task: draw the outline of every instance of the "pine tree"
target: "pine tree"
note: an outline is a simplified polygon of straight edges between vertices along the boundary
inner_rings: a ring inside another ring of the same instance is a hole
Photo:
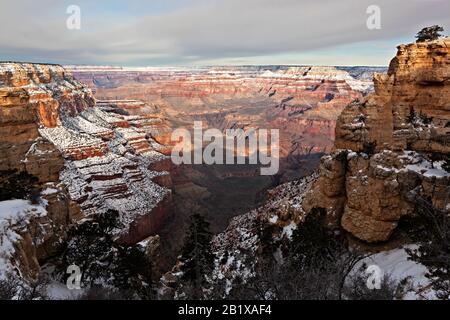
[[[415,123],[417,119],[417,115],[414,109],[414,108],[411,107],[410,110],[410,112],[407,118],[407,122],[413,124]]]
[[[292,240],[293,246],[291,247],[290,254],[292,258],[299,265],[303,267],[314,268],[319,269],[325,267],[327,262],[335,259],[335,255],[339,255],[347,250],[344,244],[344,240],[340,237],[334,235],[325,227],[325,219],[326,213],[324,209],[320,208],[313,208],[310,213],[306,216],[305,221],[299,225],[297,229],[293,233]]]
[[[193,287],[193,298],[197,299],[202,297],[202,288],[206,283],[206,275],[212,272],[214,257],[211,250],[211,246],[212,234],[209,229],[209,224],[201,214],[195,214],[191,216],[187,235],[184,242],[181,252],[181,256],[180,260],[182,264],[181,270],[183,274],[182,280],[186,282],[187,285]]]
[[[152,268],[152,264],[150,259],[145,252],[144,248],[138,245],[132,246],[118,246],[118,256],[116,264],[113,271],[114,275],[114,279],[113,281],[114,285],[122,291],[129,292],[134,292],[142,299],[149,300],[155,298],[156,294],[153,290]]]
[[[336,233],[326,227],[326,210],[322,208],[313,208],[306,217],[304,222],[300,224],[293,234],[292,239],[292,244],[289,251],[289,262],[293,268],[307,276],[306,278],[301,281],[305,287],[303,290],[308,291],[307,286],[314,295],[325,299],[342,299],[343,290],[345,286],[346,279],[358,261],[362,260],[364,256],[357,252],[349,249],[346,239],[342,232]]]
[[[99,214],[94,217],[92,221],[88,221],[76,226],[69,231],[69,240],[63,258],[63,265],[67,268],[68,265],[74,264],[80,267],[83,273],[82,278],[83,283],[92,285],[97,280],[103,278],[108,278],[110,274],[110,269],[109,267],[114,259],[115,252],[113,249],[115,245],[111,231],[120,226],[119,217],[119,213],[114,210],[108,210],[107,212]]]
[[[259,251],[262,258],[267,259],[273,260],[273,255],[276,250],[280,244],[279,241],[275,240],[273,235],[277,227],[273,224],[265,222],[264,220],[259,222],[258,229],[258,238],[260,241]]]

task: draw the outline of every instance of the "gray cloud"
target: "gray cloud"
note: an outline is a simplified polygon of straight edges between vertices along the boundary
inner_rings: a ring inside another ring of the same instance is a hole
[[[141,64],[176,64],[199,63],[205,61],[299,53],[315,50],[331,50],[335,46],[370,41],[379,41],[403,37],[412,37],[419,28],[429,24],[440,24],[450,29],[450,1],[446,0],[314,0],[232,0],[194,1],[188,6],[182,6],[163,13],[153,13],[143,1],[134,1],[134,7],[142,4],[144,12],[134,19],[125,14],[102,15],[89,11],[91,7],[87,1],[17,0],[3,4],[0,13],[0,59],[10,59],[64,63],[111,64],[137,65]],[[82,27],[80,31],[66,30],[66,7],[73,2],[82,8]],[[372,4],[381,7],[382,30],[367,30],[366,25],[366,8]],[[103,1],[103,6],[109,6],[109,1]]]

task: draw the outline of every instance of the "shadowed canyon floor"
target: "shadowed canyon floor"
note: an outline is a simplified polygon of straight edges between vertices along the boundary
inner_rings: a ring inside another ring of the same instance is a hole
[[[186,229],[191,215],[197,213],[203,214],[211,225],[211,231],[216,234],[224,231],[233,217],[245,213],[262,204],[267,199],[267,190],[280,184],[278,176],[263,176],[259,175],[260,165],[181,165],[171,171],[172,183],[173,183],[172,204],[169,217],[163,227],[158,233],[161,238],[161,249],[165,261],[163,261],[166,267],[172,266],[182,244]],[[296,164],[288,169],[296,173],[289,176],[292,178],[299,178],[312,173],[319,164],[321,154],[311,154],[298,157]]]

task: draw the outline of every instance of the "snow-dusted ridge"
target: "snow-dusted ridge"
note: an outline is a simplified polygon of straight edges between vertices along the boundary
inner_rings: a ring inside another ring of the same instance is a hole
[[[60,176],[61,180],[67,185],[71,199],[78,203],[85,214],[93,214],[111,209],[119,211],[122,222],[127,226],[141,215],[149,214],[156,205],[163,200],[170,191],[152,182],[154,177],[167,174],[167,172],[156,172],[148,168],[153,163],[167,158],[156,150],[159,144],[146,135],[154,129],[150,126],[135,126],[135,123],[141,124],[147,120],[140,116],[123,116],[117,113],[102,111],[109,106],[103,102],[102,106],[94,106],[81,111],[75,117],[63,112],[60,116],[58,126],[51,128],[42,126],[39,130],[40,134],[55,145],[66,159],[65,167]],[[129,127],[123,127],[116,125],[127,123]]]

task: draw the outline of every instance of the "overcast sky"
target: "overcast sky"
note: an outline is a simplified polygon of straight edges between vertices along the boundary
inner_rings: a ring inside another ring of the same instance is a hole
[[[2,0],[0,12],[0,60],[6,60],[76,64],[138,66],[172,65],[275,64],[356,65],[386,65],[396,52],[395,46],[400,43],[413,42],[415,33],[425,25],[440,24],[450,32],[450,0],[134,0],[69,0]],[[81,10],[81,30],[69,30],[66,26],[66,21],[69,16],[66,12],[68,5],[78,5]],[[368,5],[377,5],[381,10],[381,29],[369,30],[365,24],[369,16],[366,12]]]

